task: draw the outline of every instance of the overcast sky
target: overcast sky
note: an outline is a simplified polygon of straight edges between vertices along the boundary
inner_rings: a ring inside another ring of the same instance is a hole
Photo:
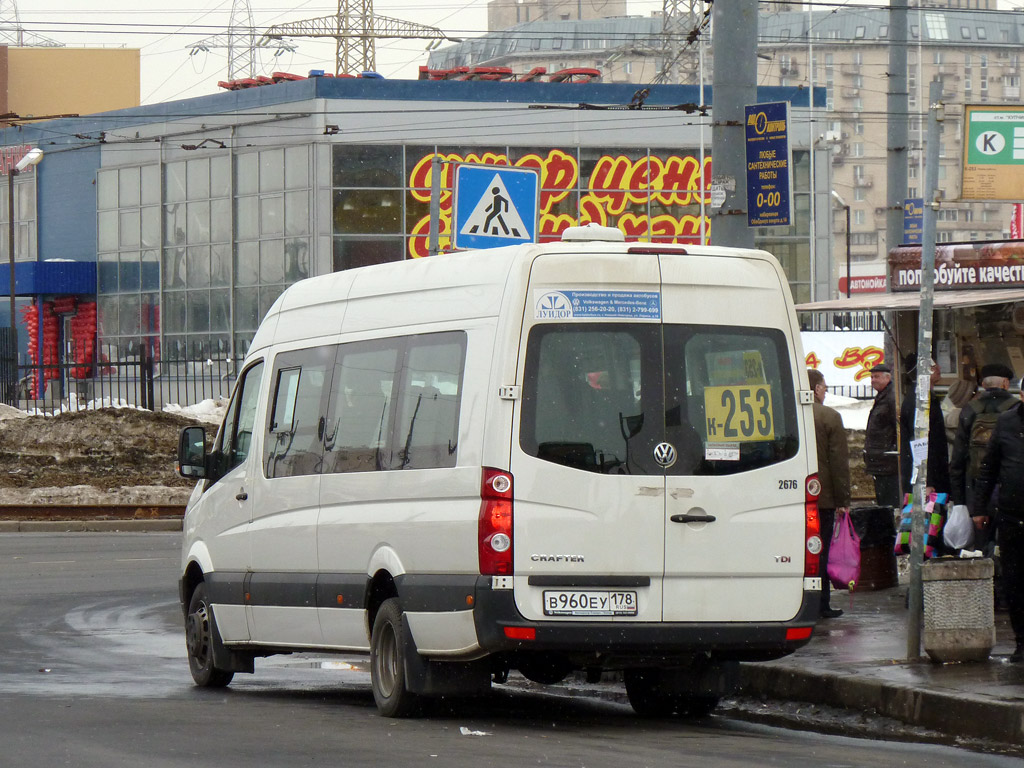
[[[217,82],[227,76],[227,50],[222,49],[190,54],[190,47],[201,39],[225,34],[231,16],[232,0],[148,0],[147,4],[134,0],[17,0],[20,21],[27,31],[70,46],[115,46],[141,49],[141,103],[154,103],[218,92]],[[438,27],[453,37],[470,37],[485,33],[487,0],[374,0],[375,14]],[[312,69],[334,70],[335,41],[300,38],[291,40],[298,46],[296,51],[274,58],[268,50],[257,51],[257,75],[280,71],[303,75]],[[287,22],[318,18],[338,13],[338,0],[249,0],[256,28]],[[378,40],[376,48],[377,70],[389,78],[416,78],[418,66],[426,62],[425,40]],[[646,15],[662,6],[662,0],[629,0],[630,13]],[[13,7],[15,0],[0,0],[0,9]]]

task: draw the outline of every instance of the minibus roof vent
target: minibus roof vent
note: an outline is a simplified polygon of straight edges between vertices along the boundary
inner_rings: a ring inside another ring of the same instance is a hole
[[[602,226],[592,222],[582,226],[568,227],[562,234],[562,242],[571,242],[600,241],[609,242],[624,242],[625,238],[623,233],[617,228]]]

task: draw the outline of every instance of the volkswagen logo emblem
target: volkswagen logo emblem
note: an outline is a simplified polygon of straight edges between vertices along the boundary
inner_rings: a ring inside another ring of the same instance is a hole
[[[675,463],[677,458],[675,449],[673,445],[667,442],[661,442],[654,448],[654,459],[661,467],[668,468]]]

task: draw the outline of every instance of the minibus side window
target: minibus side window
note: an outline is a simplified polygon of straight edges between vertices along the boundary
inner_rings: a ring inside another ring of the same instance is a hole
[[[224,465],[218,474],[222,475],[244,462],[248,455],[251,445],[256,416],[256,406],[264,363],[260,362],[245,371],[238,382],[221,431],[221,444],[219,448]]]
[[[320,473],[322,457],[321,447],[326,423],[324,412],[329,379],[334,363],[336,346],[324,346],[281,353],[275,359],[275,370],[263,457],[265,474],[268,478],[315,474]]]
[[[324,439],[323,473],[374,471],[387,468],[387,448],[393,422],[392,393],[402,340],[389,339],[340,345],[334,369]]]
[[[459,408],[466,339],[465,332],[418,335],[409,339],[400,381],[396,438],[391,465],[392,469],[412,469],[454,467],[456,462]]]

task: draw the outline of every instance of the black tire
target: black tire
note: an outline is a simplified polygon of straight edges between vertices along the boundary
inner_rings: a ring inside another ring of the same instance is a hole
[[[714,710],[720,699],[716,696],[700,696],[674,690],[666,682],[665,676],[657,669],[626,669],[624,676],[626,691],[631,706],[639,716],[651,718],[662,718],[674,715],[691,718],[698,718],[707,716]]]
[[[188,612],[185,620],[186,642],[190,672],[195,683],[201,687],[219,688],[227,686],[232,680],[234,673],[217,668],[214,664],[213,650],[216,639],[214,615],[208,599],[205,584],[201,581],[196,587],[190,600]]]
[[[403,615],[396,598],[390,598],[382,604],[375,618],[371,633],[370,652],[371,681],[373,696],[377,707],[381,714],[387,717],[407,717],[419,713],[422,703],[421,697],[409,691],[406,685],[405,658],[407,653],[415,653],[415,649],[408,648],[405,639]]]

